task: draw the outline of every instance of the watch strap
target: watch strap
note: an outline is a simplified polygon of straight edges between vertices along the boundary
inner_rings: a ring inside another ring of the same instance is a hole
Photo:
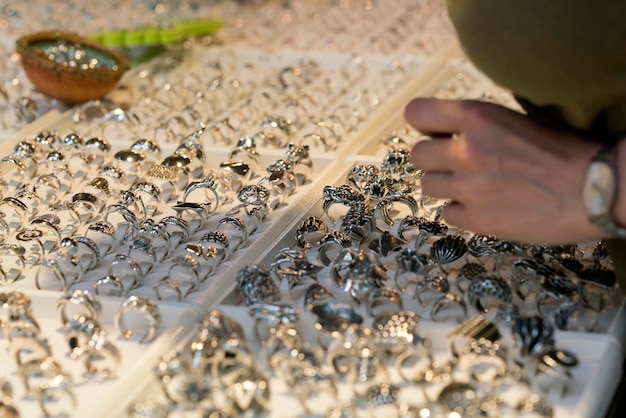
[[[607,143],[595,154],[590,163],[601,162],[610,167],[613,177],[615,180],[616,188],[608,213],[594,216],[589,216],[589,221],[605,232],[609,234],[613,237],[626,239],[626,229],[618,225],[614,222],[612,214],[617,194],[618,177],[617,162],[615,151],[618,143]]]

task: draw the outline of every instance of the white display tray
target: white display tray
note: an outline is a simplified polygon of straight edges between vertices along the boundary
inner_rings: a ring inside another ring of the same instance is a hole
[[[121,361],[115,378],[107,380],[92,379],[85,375],[82,359],[72,360],[69,356],[69,348],[56,307],[59,295],[52,292],[39,291],[26,294],[31,298],[33,313],[42,331],[42,337],[47,339],[52,349],[52,357],[62,365],[62,369],[71,376],[74,384],[74,392],[77,404],[70,416],[75,417],[111,418],[110,409],[118,399],[144,381],[152,372],[152,367],[162,354],[183,338],[191,322],[186,315],[186,306],[158,301],[158,306],[162,321],[158,334],[152,342],[146,343],[123,339],[116,328],[114,318],[121,304],[120,300],[104,297],[97,298],[103,306],[99,321],[106,333],[107,339],[117,347],[121,354]],[[22,417],[40,418],[44,416],[36,400],[25,398],[24,389],[16,370],[16,363],[12,355],[2,355],[0,359],[0,371],[12,384],[14,393],[13,402]],[[0,350],[8,354],[9,343],[5,334],[0,339]]]
[[[602,335],[586,338],[578,333],[564,332],[557,332],[555,336],[558,347],[576,353],[580,364],[572,370],[573,381],[565,396],[552,403],[555,418],[603,418],[609,407],[611,397],[620,382],[620,373],[615,373],[616,366],[621,364],[621,353],[613,338]],[[255,355],[256,366],[268,378],[271,395],[269,413],[253,415],[272,417],[302,417],[311,416],[291,393],[283,379],[278,376],[276,371],[269,368],[264,357],[262,345],[258,342],[253,332],[254,320],[247,312],[247,308],[233,305],[220,305],[216,308],[237,321],[243,328],[246,343]],[[447,336],[456,326],[449,324],[437,324],[427,320],[421,320],[418,324],[418,329],[432,341],[431,350],[436,361],[449,358],[449,341]],[[139,396],[134,398],[126,397],[124,405],[119,405],[112,416],[123,417],[128,405],[134,401],[150,401],[167,404],[156,377],[152,374],[150,383],[140,391]],[[402,383],[397,402],[419,405],[423,397],[418,388]],[[314,330],[311,316],[300,308],[301,314],[297,327],[306,341],[313,342],[317,331]],[[353,403],[351,390],[346,384],[339,381],[337,385],[339,402],[335,405],[326,405],[330,408]],[[429,394],[436,397],[443,385],[434,385],[427,388]],[[372,417],[366,410],[357,410],[357,417]],[[393,381],[398,377],[392,368],[388,369]],[[505,331],[503,340],[510,343],[510,335]],[[324,363],[325,368],[331,367]]]

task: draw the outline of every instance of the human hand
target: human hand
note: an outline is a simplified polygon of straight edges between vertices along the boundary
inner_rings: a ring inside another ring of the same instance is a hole
[[[581,197],[581,186],[584,173],[591,159],[601,146],[569,131],[561,131],[540,123],[526,116],[495,104],[475,101],[456,101],[419,98],[410,102],[405,109],[405,119],[418,131],[434,139],[417,142],[412,151],[412,161],[415,167],[426,172],[421,182],[423,193],[432,197],[450,199],[451,204],[443,209],[443,217],[449,224],[481,234],[492,234],[501,239],[550,244],[563,244],[604,237],[604,233],[588,221]]]

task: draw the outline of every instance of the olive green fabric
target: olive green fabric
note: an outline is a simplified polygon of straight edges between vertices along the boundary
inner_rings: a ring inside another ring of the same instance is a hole
[[[626,134],[626,23],[626,0],[447,0],[449,15],[456,29],[466,54],[475,65],[498,84],[512,91],[531,115],[582,131],[597,140],[612,141]],[[626,289],[626,241],[606,240],[607,247],[613,259],[622,289]]]
[[[448,10],[466,53],[476,66],[496,82],[538,106],[548,115],[581,130],[593,130],[599,134],[626,133],[626,25],[623,20],[626,15],[626,0],[448,0]]]

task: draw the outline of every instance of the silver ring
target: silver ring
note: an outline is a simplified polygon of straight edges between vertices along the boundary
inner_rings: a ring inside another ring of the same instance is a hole
[[[40,325],[34,316],[31,309],[23,306],[15,306],[10,308],[8,317],[5,322],[6,328],[5,333],[9,342],[11,342],[15,339],[24,336],[27,338],[31,338],[34,336],[39,337],[41,333]]]
[[[128,184],[127,177],[126,173],[120,168],[116,166],[110,165],[104,165],[106,166],[101,166],[98,173],[98,177],[105,179],[109,179],[113,181],[117,187],[115,188],[116,192],[120,190]],[[108,183],[111,184],[110,180]]]
[[[193,290],[194,286],[193,284],[188,282],[185,290],[181,289],[181,282],[177,280],[172,279],[168,277],[164,277],[157,282],[153,287],[155,291],[158,301],[173,300],[177,302],[181,301]]]
[[[103,295],[120,297],[122,296],[126,296],[132,285],[132,282],[129,287],[125,286],[121,278],[114,274],[108,274],[101,278],[97,279],[94,285],[94,291],[96,295]]]
[[[43,358],[51,356],[51,348],[47,339],[41,338],[37,331],[29,327],[27,332],[25,328],[17,334],[11,336],[10,349],[15,359],[18,368],[21,367],[31,359]],[[0,402],[3,400],[0,396]]]
[[[92,223],[88,226],[84,236],[90,238],[97,244],[100,251],[103,256],[109,253],[116,245],[116,234],[115,227],[111,223],[104,221],[97,221]]]
[[[385,272],[376,260],[373,260],[365,251],[348,248],[341,251],[330,267],[331,277],[335,284],[359,303],[367,299],[370,293],[379,288],[383,287],[388,278]]]
[[[314,216],[310,216],[300,223],[296,230],[296,243],[298,247],[304,250],[309,250],[323,237],[329,232],[328,225],[320,218]]]
[[[219,220],[215,229],[217,231],[224,232],[228,237],[230,245],[233,247],[233,251],[235,251],[244,245],[249,235],[247,224],[242,218],[234,216],[225,216]]]
[[[382,288],[374,289],[369,295],[367,300],[366,311],[368,315],[375,318],[386,315],[393,312],[402,311],[404,308],[402,298],[399,292],[394,289]]]
[[[419,254],[413,249],[409,247],[405,247],[395,252],[397,267],[394,274],[394,281],[397,288],[402,291],[405,291],[411,283],[418,284],[424,281],[426,276],[434,266],[434,262],[431,257],[424,254]]]
[[[230,245],[228,237],[223,233],[217,230],[213,230],[203,234],[200,240],[201,245],[208,251],[210,247],[214,249],[220,254],[222,254],[222,259],[220,262],[227,258],[230,254]]]
[[[185,297],[194,290],[198,285],[204,281],[205,277],[202,275],[200,263],[197,258],[189,254],[183,254],[173,258],[167,276],[171,280],[173,280],[180,284],[185,286],[186,288],[183,293],[183,297]]]
[[[398,204],[402,204],[409,210],[409,214],[404,213],[403,219],[407,216],[415,216],[419,208],[417,202],[414,197],[409,194],[403,193],[391,193],[393,194],[388,194],[381,198],[376,205],[376,210],[381,216],[384,222],[390,226],[394,224],[398,216],[402,216],[402,211],[394,210],[394,206]]]
[[[467,296],[469,304],[475,308],[481,314],[487,313],[489,309],[489,304],[485,304],[482,298],[489,299],[489,303],[495,303],[499,305],[508,304],[512,302],[513,297],[511,288],[505,280],[497,276],[491,276],[480,276],[475,278],[468,287]]]
[[[147,298],[139,296],[130,296],[122,302],[122,304],[115,317],[115,324],[121,336],[126,340],[133,339],[137,339],[139,343],[151,342],[157,335],[161,325],[161,316],[159,310],[158,305]],[[132,321],[127,318],[133,317]]]
[[[310,149],[309,145],[296,144],[292,142],[289,142],[286,148],[285,157],[292,165],[293,174],[295,174],[298,185],[302,185],[309,181],[313,167],[313,163],[309,153]]]
[[[333,205],[337,204],[348,207],[346,209],[358,202],[364,202],[365,198],[362,194],[354,190],[348,185],[343,185],[338,187],[330,186],[325,186],[323,190],[323,195],[324,199],[322,203],[322,209],[333,225],[337,223],[337,217],[332,213],[330,209]]]
[[[135,260],[142,272],[143,276],[146,276],[152,269],[157,262],[157,256],[153,246],[152,241],[148,236],[142,235],[134,239],[128,248],[127,256]]]
[[[218,183],[214,174],[210,174],[199,181],[189,183],[184,190],[183,198],[182,202],[190,202],[190,197],[195,191],[201,190],[203,195],[201,199],[195,199],[191,202],[199,204],[207,208],[208,213],[215,213],[220,205],[220,200],[218,192],[217,193]],[[211,196],[207,193],[211,191]]]
[[[145,177],[161,191],[163,201],[168,202],[178,195],[178,193],[186,187],[188,183],[188,177],[185,170],[176,166],[167,166],[159,164],[153,164],[148,170]]]
[[[46,379],[47,380],[37,391],[38,400],[40,408],[46,417],[65,415],[76,409],[76,400],[73,385],[70,376],[60,371],[59,373]],[[65,398],[65,402],[60,401]]]
[[[184,220],[189,226],[190,235],[203,228],[207,221],[209,213],[207,208],[201,204],[186,202],[187,203],[180,202],[171,207],[176,212],[176,216]]]
[[[380,176],[380,169],[376,165],[370,164],[366,164],[364,165],[356,165],[352,167],[346,178],[349,184],[355,188],[358,192],[364,193],[367,184],[372,182],[372,181]]]
[[[315,244],[315,248],[317,251],[318,260],[325,266],[329,266],[341,251],[350,247],[351,245],[351,237],[339,231],[331,230],[326,234]]]
[[[170,236],[163,223],[157,222],[148,217],[138,229],[135,234],[133,242],[141,237],[145,237],[150,240],[155,257],[157,262],[164,260],[169,254],[171,250],[171,241]]]
[[[569,391],[573,382],[573,377],[571,370],[579,364],[577,356],[572,352],[565,350],[552,349],[542,355],[531,380],[532,387],[538,392],[546,394],[552,393],[556,391],[559,397],[564,397]]]
[[[130,190],[133,194],[142,200],[146,210],[145,217],[154,217],[159,211],[159,206],[163,199],[163,197],[161,189],[153,183],[145,181],[147,182],[140,182],[133,185]],[[148,196],[146,200],[142,199],[142,195]]]
[[[447,235],[440,238],[433,242],[430,249],[430,254],[434,261],[438,263],[439,265],[451,263],[461,258],[468,250],[468,246],[466,241],[461,235]]]
[[[94,192],[90,194],[93,194],[101,200],[106,202],[111,195],[111,191],[109,187],[109,183],[107,179],[103,177],[96,177],[86,183],[84,187],[84,191],[88,191],[90,190]]]
[[[104,205],[95,195],[85,192],[80,192],[73,195],[71,201],[71,207],[74,214],[78,216],[78,221],[82,223],[87,223],[93,220],[99,213]]]
[[[240,269],[236,277],[236,281],[239,292],[247,306],[252,306],[256,304],[279,302],[281,298],[280,290],[272,280],[269,270],[259,265],[253,264],[247,265]]]
[[[181,218],[174,216],[166,216],[160,220],[159,224],[163,226],[164,230],[169,234],[170,240],[171,249],[174,250],[182,243],[187,242],[190,236],[190,230],[188,222]]]
[[[434,322],[440,322],[447,321],[451,319],[461,322],[467,318],[467,307],[464,299],[458,295],[450,293],[446,293],[438,298],[431,307],[430,314],[430,319]],[[439,314],[451,308],[454,309],[455,307],[457,312],[453,312],[443,317]]]
[[[116,231],[116,242],[119,243],[123,242],[128,236],[132,236],[139,226],[139,220],[133,211],[127,206],[123,204],[113,204],[106,207],[103,218],[105,222],[112,224]],[[122,218],[115,222],[113,218],[118,216]],[[144,216],[143,210],[141,210],[139,215]]]
[[[136,288],[142,284],[145,276],[139,264],[130,256],[123,254],[116,254],[114,258],[111,262],[108,269],[108,275],[117,277],[124,283],[130,283],[131,288]]]
[[[60,317],[61,322],[65,327],[70,323],[71,319],[77,316],[82,316],[97,321],[102,310],[102,307],[100,303],[89,290],[75,290],[64,296],[57,302],[57,311]]]
[[[559,330],[585,332],[593,332],[598,324],[600,317],[600,313],[592,308],[573,301],[565,301],[556,308],[554,315],[554,321],[555,325]]]
[[[61,365],[51,357],[44,357],[46,358],[33,359],[24,364],[19,371],[22,382],[26,393],[30,396],[37,396],[39,386],[45,384],[49,381],[63,374]]]
[[[103,335],[105,331],[101,326],[98,321],[84,316],[74,316],[67,325],[65,335],[67,344],[70,350],[70,358],[75,359],[79,358],[85,350],[90,340],[100,335]]]
[[[554,326],[547,320],[538,316],[519,316],[512,328],[512,334],[514,338],[515,344],[522,357],[539,355],[544,352],[553,347],[555,342],[554,331]]]
[[[5,244],[0,244],[0,273],[2,276],[2,281],[6,283],[13,283],[25,277],[24,275],[24,271],[26,267],[26,257],[25,259],[26,250],[23,246],[15,244],[3,243]]]
[[[85,272],[93,269],[100,265],[102,256],[98,247],[96,243],[91,239],[84,236],[73,236],[74,240],[79,244],[76,255],[79,263],[83,263],[83,260],[86,255],[88,261],[83,268]]]
[[[257,339],[261,344],[265,345],[269,338],[276,330],[279,326],[284,325],[294,327],[299,318],[298,310],[287,304],[278,302],[272,303],[261,303],[253,305],[248,308],[248,314],[255,319],[253,328],[254,334]]]
[[[121,354],[117,347],[105,338],[102,334],[96,333],[88,342],[80,356],[83,360],[85,369],[89,375],[96,376],[102,380],[115,378],[118,368],[121,363]]]

